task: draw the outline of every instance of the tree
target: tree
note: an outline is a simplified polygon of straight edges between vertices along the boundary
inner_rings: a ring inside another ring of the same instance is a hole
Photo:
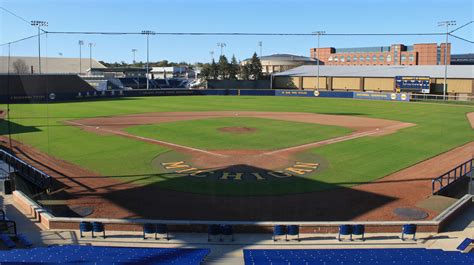
[[[213,59],[211,64],[210,67],[210,78],[216,80],[218,79],[219,71],[218,72],[218,67],[214,59]]]
[[[246,80],[250,80],[251,72],[251,66],[249,62],[246,62],[241,68],[240,74],[241,78],[241,79]]]
[[[28,67],[25,62],[25,61],[21,59],[17,59],[12,63],[13,71],[14,73],[19,74],[24,74],[28,73]]]
[[[240,66],[236,59],[235,55],[233,55],[229,67],[228,75],[229,79],[235,80],[239,74],[240,70]]]
[[[250,63],[250,73],[254,80],[258,80],[262,78],[263,75],[261,62],[256,52],[255,52],[252,57]]]
[[[227,79],[229,71],[229,65],[228,60],[225,55],[221,55],[219,59],[218,66],[218,76],[219,76],[221,80],[223,80]]]
[[[201,66],[201,71],[200,75],[206,79],[210,79],[211,75],[211,69],[210,64],[206,63]]]

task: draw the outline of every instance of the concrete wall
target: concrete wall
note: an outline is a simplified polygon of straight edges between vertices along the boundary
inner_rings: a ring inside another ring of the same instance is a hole
[[[474,84],[473,85],[474,80],[470,79],[447,79],[447,90],[448,94],[473,94],[474,92],[473,88]],[[436,91],[442,91],[443,89],[444,79],[440,78],[439,78],[432,80],[433,84],[435,87]]]
[[[303,77],[303,89],[314,89],[318,86],[316,86],[317,81],[317,77]],[[319,80],[319,88],[322,89],[327,90],[328,86],[327,85],[327,78],[325,77],[320,77]]]
[[[360,90],[361,88],[361,78],[338,77],[337,77],[333,77],[332,80],[332,88],[336,90],[341,90],[339,89],[348,90]]]
[[[395,84],[394,83],[394,78],[364,78],[364,90],[367,91],[390,91],[388,92],[394,91]]]

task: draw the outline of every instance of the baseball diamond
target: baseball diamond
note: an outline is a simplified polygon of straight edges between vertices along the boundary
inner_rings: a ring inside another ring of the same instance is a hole
[[[407,207],[422,210],[429,220],[438,214],[437,210],[418,206],[431,195],[430,180],[465,160],[473,148],[474,132],[471,126],[474,107],[402,102],[305,97],[225,96],[162,96],[158,97],[130,97],[120,99],[47,104],[15,104],[10,106],[9,120],[2,120],[1,129],[4,136],[11,129],[14,147],[20,157],[54,177],[55,181],[51,192],[35,194],[37,200],[63,202],[45,206],[58,216],[78,216],[77,209],[87,207],[87,217],[122,218],[146,218],[178,220],[299,220],[307,221],[330,220],[396,220],[400,218],[393,211],[398,208]],[[6,137],[2,136],[2,145],[9,145]],[[281,211],[291,206],[295,211]]]

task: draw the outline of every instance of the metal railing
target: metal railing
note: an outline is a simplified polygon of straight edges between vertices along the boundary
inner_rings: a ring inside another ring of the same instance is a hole
[[[410,94],[410,101],[427,101],[442,102],[459,103],[470,104],[474,104],[474,96],[467,96],[466,94],[458,95],[447,95],[444,97],[443,95],[427,94]]]
[[[467,176],[472,173],[473,169],[474,159],[469,159],[469,160],[461,164],[453,169],[438,177],[432,180],[432,195],[436,195],[441,191],[446,188],[453,183],[465,176]]]
[[[42,189],[50,189],[52,184],[52,177],[44,172],[32,166],[20,159],[6,151],[0,149],[0,159],[4,161],[14,168],[16,172],[26,179],[33,183],[35,185]]]

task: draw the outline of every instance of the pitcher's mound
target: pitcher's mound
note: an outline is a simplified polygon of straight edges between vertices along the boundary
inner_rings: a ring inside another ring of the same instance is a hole
[[[246,127],[223,127],[217,129],[222,132],[235,133],[239,134],[250,133],[257,131],[257,129],[256,128]]]

